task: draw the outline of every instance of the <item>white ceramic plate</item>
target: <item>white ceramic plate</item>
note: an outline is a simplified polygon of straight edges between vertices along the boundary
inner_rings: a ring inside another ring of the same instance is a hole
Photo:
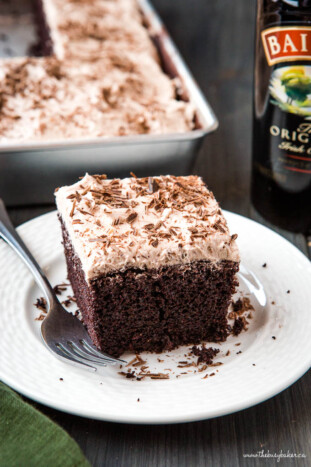
[[[39,313],[32,303],[42,294],[35,285],[31,275],[18,257],[4,242],[0,242],[0,364],[2,380],[19,392],[32,399],[60,410],[82,416],[109,421],[140,423],[170,423],[192,421],[219,416],[249,407],[275,395],[293,383],[309,369],[311,352],[311,265],[307,258],[289,242],[265,227],[240,216],[226,212],[226,216],[232,233],[237,232],[242,259],[242,276],[240,282],[240,293],[248,294],[255,309],[248,330],[220,345],[209,344],[221,349],[214,361],[224,363],[200,373],[194,373],[194,367],[184,370],[176,367],[188,348],[181,348],[163,355],[141,354],[147,359],[150,370],[170,373],[170,379],[137,381],[125,378],[118,374],[119,368],[109,367],[100,374],[93,374],[60,362],[45,347],[40,338],[40,323],[34,319]],[[22,237],[46,272],[53,285],[62,282],[66,276],[65,264],[61,241],[61,236],[56,213],[52,212],[24,224],[18,230]],[[125,356],[129,362],[133,355],[129,354]],[[156,360],[160,357],[165,361],[161,364]],[[175,377],[186,370],[188,374]],[[230,355],[224,356],[229,349]]]

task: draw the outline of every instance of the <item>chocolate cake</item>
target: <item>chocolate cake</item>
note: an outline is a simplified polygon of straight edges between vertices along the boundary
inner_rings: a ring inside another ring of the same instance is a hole
[[[236,275],[239,268],[239,255],[236,243],[236,235],[230,235],[226,222],[214,197],[198,176],[179,177],[169,176],[107,180],[105,175],[86,175],[82,180],[71,186],[63,187],[57,190],[56,199],[62,230],[69,279],[85,324],[94,343],[98,348],[117,357],[127,350],[138,352],[145,350],[160,352],[184,344],[197,344],[205,340],[216,342],[225,340],[228,335],[227,310],[237,284]]]
[[[46,57],[17,57],[0,60],[0,144],[20,141],[48,141],[77,138],[108,137],[141,134],[160,134],[186,132],[193,129],[195,112],[191,104],[178,99],[178,82],[165,74],[160,65],[160,58],[147,29],[143,24],[143,19],[136,0],[34,0],[40,43],[38,47]]]

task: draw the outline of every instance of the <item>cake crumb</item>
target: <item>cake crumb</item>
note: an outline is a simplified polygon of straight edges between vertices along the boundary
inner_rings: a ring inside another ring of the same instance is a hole
[[[290,290],[287,290],[287,294],[290,294]]]
[[[247,311],[254,310],[254,308],[250,301],[251,300],[247,297],[242,297],[237,300],[232,302],[233,311],[238,315],[240,315]]]
[[[140,398],[137,398],[137,402],[140,402]]]
[[[273,338],[271,339],[276,340],[276,337],[274,336],[271,337]]]
[[[239,335],[243,330],[247,330],[246,323],[247,325],[245,318],[243,317],[238,317],[235,321],[232,330],[232,334],[235,336]]]
[[[201,363],[205,363],[209,365],[213,362],[213,358],[219,353],[220,349],[211,348],[213,347],[206,348],[204,344],[201,347],[195,346],[192,347],[191,352],[194,355],[198,357],[198,359],[197,364]]]
[[[267,266],[267,263],[265,263],[261,266],[264,268],[268,267]]]
[[[59,378],[60,381],[64,381],[63,378]]]

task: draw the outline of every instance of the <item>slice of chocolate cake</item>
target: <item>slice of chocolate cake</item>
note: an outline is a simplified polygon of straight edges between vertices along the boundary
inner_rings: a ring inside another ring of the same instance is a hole
[[[204,340],[213,341],[224,341],[228,334],[227,310],[237,284],[236,273],[239,268],[239,255],[234,235],[230,235],[226,222],[214,197],[198,176],[179,177],[169,176],[107,180],[105,175],[86,176],[74,185],[60,188],[56,193],[56,201],[61,222],[68,273],[84,322],[95,345],[107,353],[118,356],[127,350],[139,352],[145,350],[158,352],[184,344],[197,344]]]

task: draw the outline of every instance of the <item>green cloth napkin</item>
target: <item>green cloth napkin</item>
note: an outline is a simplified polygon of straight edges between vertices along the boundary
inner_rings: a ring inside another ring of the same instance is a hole
[[[44,415],[27,403],[23,401],[21,397],[4,384],[0,382],[0,467],[20,467],[24,466],[31,467],[91,467],[76,442],[60,427]]]

